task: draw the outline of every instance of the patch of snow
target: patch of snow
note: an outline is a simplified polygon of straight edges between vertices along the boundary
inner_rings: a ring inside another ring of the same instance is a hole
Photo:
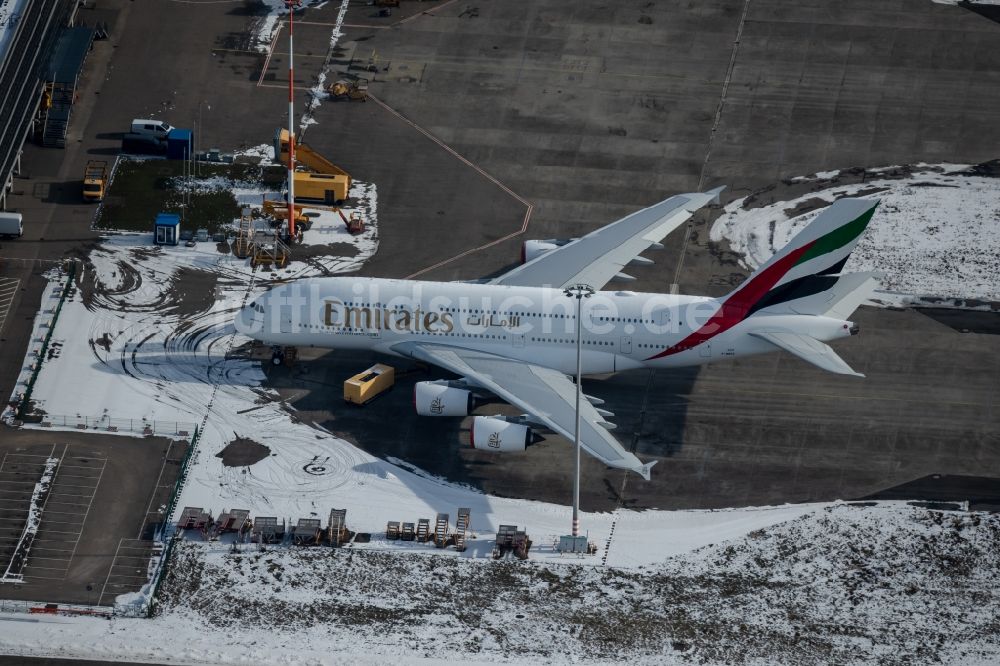
[[[960,299],[1000,300],[1000,188],[997,178],[969,174],[967,165],[915,165],[910,174],[902,178],[868,177],[865,181],[845,184],[833,183],[798,197],[757,206],[750,196],[729,203],[710,231],[712,242],[727,241],[748,269],[756,269],[823,210],[809,205],[813,198],[825,203],[860,194],[882,201],[867,230],[845,266],[846,272],[874,270],[884,272],[882,296],[893,302],[927,296]],[[803,204],[811,210],[796,215],[796,207]]]
[[[64,290],[69,287],[68,275],[60,266],[46,272],[45,276],[48,282],[43,290],[40,309],[35,316],[27,352],[9,401],[0,415],[0,420],[9,425],[15,420],[18,406],[22,400],[37,366],[43,361],[40,357],[42,343],[52,326],[59,300]]]
[[[314,117],[314,113],[324,100],[328,98],[325,85],[330,66],[329,62],[325,64],[317,79],[317,83],[310,89],[310,101],[300,121],[299,136],[303,135],[306,128],[317,123]],[[340,7],[332,27],[328,44],[330,52],[335,48],[343,34],[342,28],[349,5],[349,0],[342,0]]]
[[[23,16],[28,3],[28,0],[0,0],[0,63],[6,59],[19,25]]]
[[[273,144],[266,143],[260,145],[234,152],[234,157],[256,158],[263,162],[268,163],[272,161],[274,157],[274,149]]]
[[[840,170],[828,171],[818,172],[809,176],[798,176],[791,179],[792,182],[800,182],[822,180],[830,180],[840,175]]]
[[[0,631],[0,652],[14,654],[222,664],[265,663],[306,664],[399,663],[548,663],[712,664],[927,663],[993,664],[1000,659],[997,625],[1000,597],[994,578],[1000,565],[1000,515],[936,510],[880,501],[873,506],[842,504],[813,505],[733,538],[720,523],[718,540],[639,568],[578,566],[568,560],[539,562],[448,557],[431,547],[402,550],[254,547],[229,548],[191,541],[179,542],[162,590],[162,601],[153,620],[52,617],[18,623],[16,631]],[[655,512],[696,530],[706,512]],[[734,522],[754,523],[762,512],[786,512],[783,508],[721,512]],[[663,534],[648,539],[669,548]]]

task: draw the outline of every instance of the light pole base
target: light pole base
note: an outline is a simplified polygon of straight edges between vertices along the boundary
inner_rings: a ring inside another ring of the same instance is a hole
[[[576,536],[566,535],[560,537],[557,549],[560,553],[589,554],[588,539],[586,536]]]

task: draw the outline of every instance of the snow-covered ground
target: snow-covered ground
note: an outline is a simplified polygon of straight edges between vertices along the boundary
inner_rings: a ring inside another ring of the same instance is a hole
[[[882,200],[867,230],[845,267],[845,271],[883,271],[881,300],[895,304],[922,297],[1000,301],[1000,179],[982,174],[966,165],[941,164],[869,169],[863,183],[858,176],[835,171],[789,179],[786,198],[781,187],[730,202],[712,227],[710,239],[716,243],[725,239],[749,269],[757,268],[829,204],[839,198],[854,196]]]
[[[800,515],[738,535],[721,533],[712,542],[680,554],[664,553],[641,568],[594,567],[558,561],[530,562],[456,558],[426,550],[423,557],[403,552],[245,547],[238,553],[204,543],[182,542],[164,584],[162,603],[154,620],[19,617],[16,625],[0,614],[0,652],[210,664],[482,663],[787,664],[997,664],[1000,656],[1000,515],[941,511],[888,502],[870,506],[835,504],[814,506]],[[704,514],[677,511],[678,524],[697,522]]]
[[[27,0],[0,0],[0,62],[3,62],[8,54],[21,19],[28,4]]]

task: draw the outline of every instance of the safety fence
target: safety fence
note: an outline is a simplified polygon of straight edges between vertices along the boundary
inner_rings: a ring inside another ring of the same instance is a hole
[[[150,579],[151,593],[144,600],[142,607],[142,614],[147,617],[151,617],[155,609],[154,605],[163,579],[167,572],[169,559],[173,548],[176,526],[171,520],[189,471],[189,462],[196,448],[200,432],[196,427],[189,445],[180,466],[180,470],[172,491],[167,503],[164,515],[165,519],[158,533],[153,537],[158,546],[155,550],[161,552]]]
[[[76,604],[50,603],[35,601],[0,599],[0,613],[11,613],[90,616],[109,617],[115,612],[111,607],[86,604]]]
[[[193,422],[188,422],[168,420],[151,420],[143,418],[136,419],[124,418],[115,418],[108,415],[97,416],[71,415],[58,415],[47,414],[40,416],[41,420],[28,419],[34,422],[26,424],[41,427],[68,428],[83,430],[96,430],[104,432],[117,432],[138,433],[143,435],[186,438],[191,437],[198,426]]]

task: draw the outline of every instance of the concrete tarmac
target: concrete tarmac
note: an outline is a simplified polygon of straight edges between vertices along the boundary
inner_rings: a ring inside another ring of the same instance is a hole
[[[995,106],[999,89],[974,83],[1000,76],[996,52],[940,59],[956,39],[983,46],[998,42],[1000,26],[963,9],[932,4],[891,8],[858,2],[789,8],[775,3],[730,2],[690,12],[674,3],[639,9],[539,3],[484,5],[473,15],[456,5],[443,8],[407,30],[348,30],[341,41],[343,74],[351,74],[351,55],[376,49],[383,63],[371,86],[384,105],[324,103],[306,140],[324,150],[336,151],[392,193],[404,191],[408,216],[390,199],[382,216],[381,249],[361,273],[399,278],[429,268],[421,277],[470,280],[510,268],[523,238],[574,237],[676,192],[727,184],[732,198],[789,177],[827,169],[924,161],[978,162],[996,156],[979,137],[999,134],[985,110]],[[625,373],[586,384],[616,411],[617,434],[641,456],[663,459],[648,485],[589,461],[584,464],[585,507],[712,507],[858,497],[930,473],[974,474],[996,466],[999,429],[995,414],[997,338],[948,327],[950,318],[965,319],[969,331],[995,331],[997,314],[936,315],[943,325],[920,313],[860,310],[863,333],[837,348],[868,380],[829,376],[782,353],[678,371]],[[500,459],[459,446],[467,437],[467,422],[410,417],[409,391],[413,380],[448,376],[436,370],[405,378],[395,392],[362,411],[339,408],[340,382],[372,361],[331,353],[308,370],[270,371],[273,385],[314,389],[294,403],[324,425],[377,455],[395,456],[448,478],[473,483],[492,493],[566,502],[569,447],[562,440],[542,443],[523,455]],[[726,248],[708,244],[708,226],[716,214],[709,210],[668,238],[655,266],[629,268],[638,279],[631,289],[718,295],[747,276]],[[527,234],[477,251],[478,247],[521,222],[524,207],[479,206],[450,226],[469,177],[508,193],[448,151],[452,149],[533,205]],[[395,150],[421,169],[385,169]],[[440,141],[438,145],[419,132],[399,132],[408,120]],[[478,413],[511,411],[492,404]],[[344,134],[321,131],[336,124]]]
[[[330,99],[319,106],[303,139],[359,178],[379,186],[379,253],[361,269],[364,275],[472,280],[513,266],[522,239],[576,236],[680,191],[726,184],[732,197],[769,186],[779,179],[825,169],[924,161],[976,162],[989,159],[1000,133],[988,112],[999,102],[1000,25],[962,8],[927,3],[886,6],[851,0],[833,7],[730,0],[713,6],[668,2],[646,7],[519,0],[468,8],[458,3],[425,4],[424,11],[383,21],[362,5],[351,5],[344,36],[330,49],[335,2],[306,12],[297,43],[297,99],[301,105],[326,65],[328,81],[344,75],[369,77],[374,98],[363,104]],[[662,458],[651,484],[636,483],[587,460],[587,506],[717,506],[859,496],[930,473],[975,474],[995,465],[996,337],[975,331],[996,330],[990,315],[977,315],[967,334],[918,313],[861,310],[862,334],[837,346],[869,379],[831,377],[780,354],[676,372],[637,372],[589,382],[618,412],[619,433],[640,456]],[[79,173],[86,158],[117,153],[119,135],[134,117],[153,116],[198,129],[199,146],[231,150],[268,143],[275,128],[285,123],[282,48],[259,50],[251,37],[262,16],[253,8],[205,2],[177,8],[109,0],[80,17],[109,22],[113,39],[94,46],[66,152],[29,148],[17,206],[31,215],[27,238],[3,245],[5,256],[47,260],[87,250],[91,209],[76,202]],[[295,405],[359,445],[501,494],[565,499],[567,447],[562,441],[544,442],[523,456],[500,460],[458,448],[466,426],[460,421],[411,417],[407,384],[437,371],[405,378],[397,391],[371,407],[348,414],[336,404],[340,382],[368,360],[333,353],[301,375],[301,369],[272,371],[274,385],[312,387]],[[720,294],[745,276],[726,249],[708,244],[709,210],[667,239],[653,266],[632,268],[638,290]],[[3,332],[3,385],[10,386],[22,360],[43,265],[26,263],[24,289]],[[374,53],[377,72],[362,68]]]
[[[324,102],[303,138],[357,177],[378,184],[380,249],[361,274],[472,280],[513,266],[522,238],[574,237],[675,193],[726,184],[732,198],[768,187],[781,179],[827,169],[938,161],[973,163],[993,158],[1000,134],[993,115],[1000,104],[1000,25],[967,9],[926,2],[787,3],[745,0],[695,4],[672,0],[651,4],[509,0],[477,3],[421,3],[420,12],[383,20],[359,2],[351,5],[344,37],[330,50],[329,31],[338,3],[304,13],[315,25],[297,30],[297,100],[303,105],[325,62],[331,64],[327,82],[343,73],[370,77],[373,99],[366,103]],[[999,463],[997,314],[860,310],[861,335],[835,346],[867,379],[829,376],[782,353],[675,372],[632,372],[586,383],[617,413],[618,435],[641,457],[661,460],[648,484],[584,458],[584,509],[710,507],[863,497],[935,474],[990,478]],[[26,237],[0,245],[0,274],[22,280],[0,338],[0,389],[8,394],[24,356],[47,262],[87,251],[92,209],[78,202],[79,175],[87,158],[117,154],[119,135],[134,117],[154,116],[198,129],[199,147],[228,151],[266,143],[284,119],[283,55],[258,51],[251,37],[261,18],[257,7],[235,3],[140,3],[106,0],[80,12],[82,22],[109,22],[113,38],[96,44],[87,65],[65,152],[28,147],[10,206],[26,213]],[[497,458],[461,447],[468,426],[460,419],[421,419],[412,413],[409,391],[415,380],[447,376],[435,370],[406,374],[393,392],[364,409],[347,409],[338,402],[341,381],[374,360],[331,352],[313,363],[269,371],[271,383],[290,396],[303,418],[311,418],[378,455],[392,456],[493,493],[568,502],[567,442],[545,441],[523,455]],[[725,249],[708,244],[709,211],[669,238],[654,267],[634,268],[636,290],[721,294],[744,276]],[[983,482],[957,479],[948,494],[979,493]],[[479,413],[510,412],[507,406],[487,405]],[[359,68],[375,53],[377,73]],[[22,657],[0,657],[0,664],[33,662]]]

